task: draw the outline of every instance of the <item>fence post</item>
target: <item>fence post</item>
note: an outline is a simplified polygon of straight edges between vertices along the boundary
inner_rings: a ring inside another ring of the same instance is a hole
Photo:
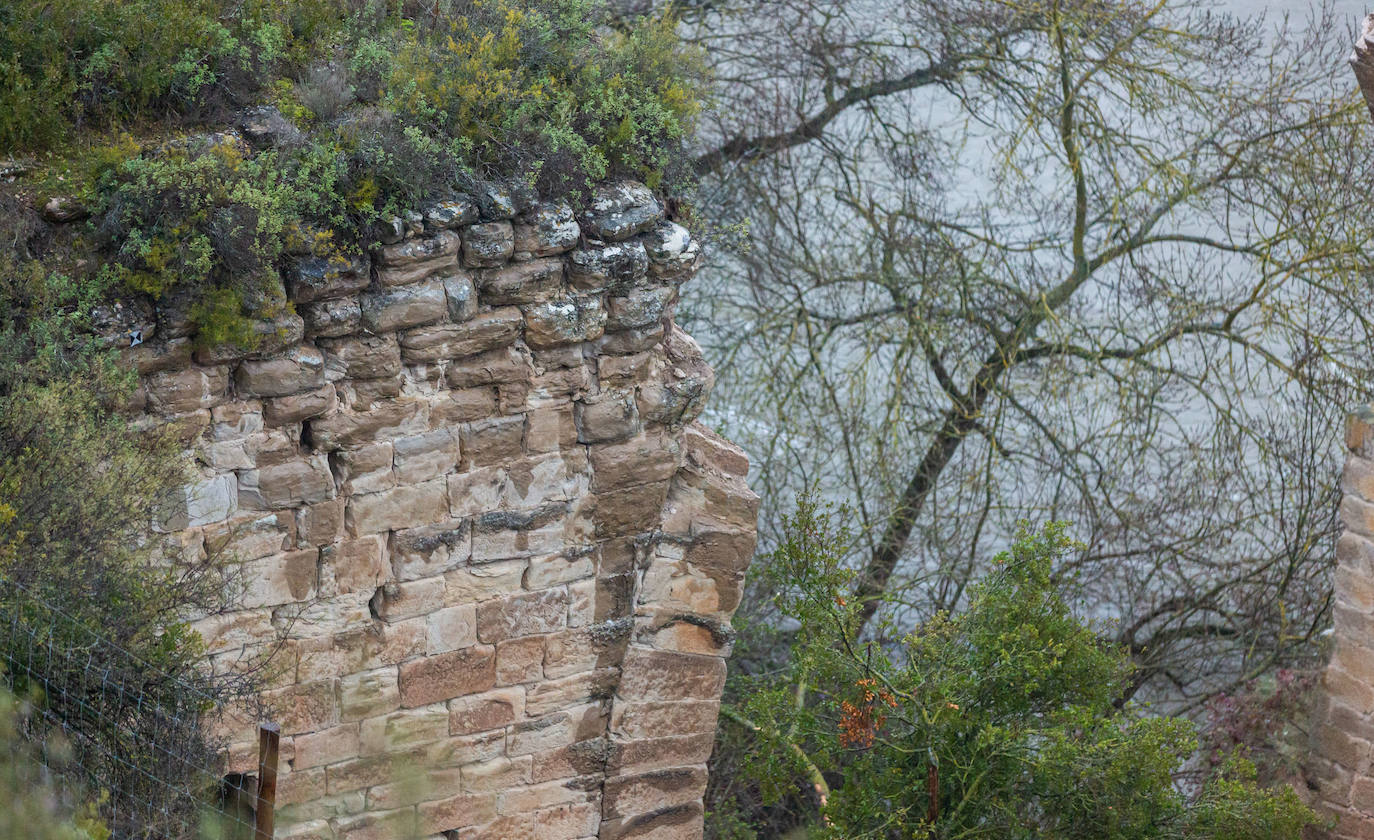
[[[254,840],[273,840],[280,731],[280,726],[272,722],[263,722],[259,728],[259,748],[258,791],[255,806],[255,833]]]

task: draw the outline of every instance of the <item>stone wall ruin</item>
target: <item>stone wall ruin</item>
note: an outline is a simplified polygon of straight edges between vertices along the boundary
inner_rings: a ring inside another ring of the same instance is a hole
[[[744,453],[695,421],[714,381],[698,346],[671,321],[678,288],[699,265],[699,247],[641,184],[617,183],[598,189],[586,213],[493,190],[477,199],[442,200],[394,224],[371,255],[339,255],[323,235],[301,237],[284,280],[291,306],[261,326],[257,351],[194,347],[184,309],[168,304],[138,327],[146,341],[123,352],[142,377],[134,408],[150,424],[176,422],[194,454],[199,479],[183,490],[158,528],[174,554],[231,557],[243,581],[238,610],[197,622],[216,667],[237,667],[273,652],[267,700],[283,728],[277,837],[367,840],[386,838],[692,838],[701,836],[703,790],[743,572],[753,552],[757,499],[746,486]],[[234,771],[253,769],[255,721],[242,717],[226,725]]]

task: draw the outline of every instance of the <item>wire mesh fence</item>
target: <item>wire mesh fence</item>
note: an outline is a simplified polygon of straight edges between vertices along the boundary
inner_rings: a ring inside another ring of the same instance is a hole
[[[258,810],[270,831],[272,802],[259,803],[259,775],[275,777],[275,736],[271,743],[272,762],[266,774],[226,773],[224,754],[207,740],[205,726],[218,707],[216,699],[132,654],[119,644],[15,581],[0,581],[8,593],[0,609],[0,679],[26,706],[19,727],[68,812],[95,807],[112,840],[250,840],[271,835],[259,832]]]

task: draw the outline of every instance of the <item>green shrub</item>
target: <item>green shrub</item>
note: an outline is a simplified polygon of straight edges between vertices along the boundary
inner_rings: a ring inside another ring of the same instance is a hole
[[[889,649],[859,639],[854,581],[838,550],[846,538],[814,504],[803,500],[780,545],[765,564],[779,612],[800,622],[783,675],[748,679],[735,690],[747,699],[743,711],[727,710],[727,719],[744,726],[758,748],[744,762],[766,797],[777,798],[807,781],[821,791],[834,784],[813,831],[820,836],[852,838],[1077,838],[1103,840],[1134,838],[1294,838],[1315,818],[1290,789],[1263,790],[1254,783],[1253,769],[1239,758],[1183,786],[1183,769],[1198,747],[1191,723],[1113,705],[1132,672],[1126,653],[1107,645],[1069,609],[1052,580],[1055,563],[1074,549],[1061,524],[1022,534],[958,615],[936,615]]]
[[[341,247],[367,247],[375,223],[441,193],[480,190],[489,180],[517,180],[549,196],[579,196],[591,183],[610,176],[632,176],[651,184],[681,184],[690,174],[679,151],[697,110],[701,72],[698,58],[676,39],[672,18],[642,18],[630,27],[610,28],[603,0],[468,0],[430,4],[414,13],[369,0],[297,0],[289,3],[150,0],[66,0],[55,5],[22,0],[0,14],[0,56],[8,43],[16,49],[0,70],[15,120],[0,115],[0,148],[52,145],[77,124],[112,130],[119,140],[61,156],[48,166],[52,186],[90,199],[111,257],[110,286],[152,296],[191,295],[202,342],[242,341],[252,334],[247,319],[270,314],[268,288],[279,267],[284,230],[302,220],[341,231]],[[127,133],[222,119],[233,105],[269,100],[308,133],[300,143],[256,154],[215,134],[163,143],[132,155]],[[35,94],[43,86],[71,95]]]
[[[148,533],[170,490],[184,484],[186,463],[170,430],[134,433],[119,412],[135,381],[90,332],[89,314],[106,292],[98,282],[48,273],[39,263],[0,262],[0,673],[18,696],[33,698],[39,712],[25,729],[36,741],[63,734],[74,752],[73,769],[92,777],[107,793],[122,836],[172,836],[158,820],[175,826],[195,818],[200,790],[216,750],[200,720],[218,704],[252,696],[253,678],[208,673],[203,645],[186,620],[191,613],[210,614],[228,608],[231,591],[214,557],[162,559]]]

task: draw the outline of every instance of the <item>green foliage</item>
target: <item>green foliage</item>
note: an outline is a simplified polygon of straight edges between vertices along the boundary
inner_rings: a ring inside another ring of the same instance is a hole
[[[252,334],[249,319],[272,314],[262,278],[275,276],[287,226],[302,221],[335,228],[351,246],[368,246],[374,221],[414,208],[421,199],[458,190],[474,191],[491,179],[523,181],[550,197],[573,194],[610,175],[629,175],[655,185],[689,176],[679,150],[697,112],[701,62],[677,40],[672,18],[647,18],[629,27],[609,28],[603,0],[439,2],[413,14],[374,0],[294,0],[289,3],[147,0],[116,3],[106,0],[20,1],[0,11],[0,62],[0,150],[51,147],[78,125],[105,129],[115,142],[75,143],[44,167],[49,186],[89,199],[112,257],[109,278],[127,290],[160,298],[178,293],[195,302],[201,342],[244,341]],[[122,130],[165,132],[168,127],[224,120],[231,107],[269,100],[306,132],[298,144],[255,154],[222,135],[202,135],[151,146],[141,153]]]
[[[42,712],[25,731],[35,741],[75,731],[73,768],[94,776],[110,795],[111,808],[128,818],[159,796],[159,814],[169,819],[200,804],[166,799],[168,790],[188,790],[187,768],[205,765],[214,751],[199,718],[212,705],[249,695],[251,681],[205,673],[203,644],[185,620],[189,612],[212,613],[224,608],[229,590],[213,558],[182,558],[166,563],[148,539],[148,525],[161,514],[168,492],[188,479],[172,430],[134,433],[119,412],[135,382],[91,333],[90,314],[106,294],[101,282],[49,273],[39,263],[0,262],[0,582],[0,662],[8,672],[4,680],[22,696],[33,698]]]
[[[1177,784],[1184,765],[1198,748],[1191,724],[1183,720],[1149,716],[1113,705],[1132,673],[1126,652],[1107,646],[1070,609],[1053,581],[1054,564],[1076,548],[1060,523],[1022,534],[973,592],[966,612],[936,615],[891,648],[860,641],[854,576],[841,559],[846,534],[809,500],[802,501],[780,545],[764,565],[779,611],[799,622],[784,678],[755,678],[738,687],[761,746],[746,764],[767,798],[777,798],[823,772],[844,780],[830,793],[818,834],[846,838],[1224,838],[1232,840],[1296,836],[1314,818],[1289,789],[1263,790],[1253,783],[1253,769],[1234,761],[1186,789]]]

